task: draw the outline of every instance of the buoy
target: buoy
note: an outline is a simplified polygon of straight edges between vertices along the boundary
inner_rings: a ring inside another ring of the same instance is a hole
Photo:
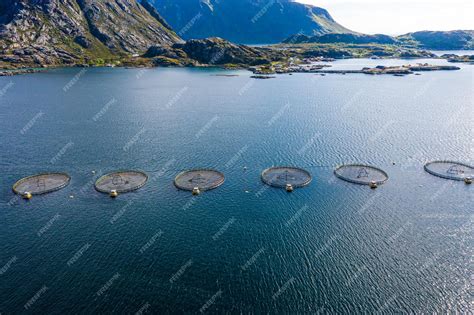
[[[369,185],[371,189],[376,189],[378,186],[376,182],[375,181],[371,181]]]
[[[194,187],[192,191],[192,194],[195,195],[195,196],[200,194],[200,190],[199,187]]]
[[[30,192],[26,192],[22,195],[25,200],[30,200],[32,198],[32,194]]]
[[[293,186],[290,184],[286,184],[286,191],[289,192],[293,192],[294,190]]]
[[[472,178],[471,177],[468,177],[464,178],[465,185],[466,184],[468,185],[472,184]]]
[[[118,196],[118,192],[115,190],[111,190],[110,195],[110,197],[115,198]]]

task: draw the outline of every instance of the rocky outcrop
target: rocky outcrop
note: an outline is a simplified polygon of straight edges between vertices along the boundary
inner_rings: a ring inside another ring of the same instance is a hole
[[[143,7],[134,0],[2,0],[9,2],[9,6],[1,5],[0,10],[0,62],[33,66],[40,65],[70,64],[110,58],[114,56],[131,54],[144,52],[151,45],[162,44],[171,45],[181,40],[177,35],[164,26]]]
[[[223,66],[227,67],[231,66],[244,67],[255,65],[269,64],[273,60],[279,60],[284,57],[283,53],[276,50],[264,48],[251,47],[243,45],[237,45],[220,38],[208,38],[206,39],[192,40],[182,43],[177,43],[171,46],[153,46],[141,57],[153,59],[153,65],[163,65],[167,66],[174,65],[213,66]]]
[[[437,55],[431,52],[425,50],[407,49],[401,49],[403,50],[399,50],[399,52],[396,57],[409,59],[428,58],[435,58],[438,56]]]
[[[183,59],[188,58],[187,54],[182,50],[178,48],[174,48],[170,46],[151,46],[147,51],[143,56],[143,57],[148,58],[154,58],[160,56],[161,56],[174,59]]]
[[[24,74],[28,74],[40,72],[40,70],[34,69],[23,69],[19,70],[9,71],[4,71],[0,70],[0,77],[7,76],[11,76]]]
[[[202,64],[215,65],[235,64],[238,65],[250,65],[265,64],[270,62],[274,55],[273,51],[260,48],[254,48],[247,46],[234,44],[220,38],[207,38],[209,39],[190,40],[183,44],[175,44],[172,48],[182,50],[190,58]]]
[[[442,58],[447,59],[448,62],[455,63],[467,63],[474,64],[474,55],[464,55],[460,56],[455,54],[445,54],[440,57]]]

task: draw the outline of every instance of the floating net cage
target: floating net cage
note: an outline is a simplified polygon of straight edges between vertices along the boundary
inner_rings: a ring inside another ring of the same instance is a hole
[[[137,190],[144,186],[148,180],[148,176],[146,173],[139,171],[121,171],[117,172],[111,173],[105,175],[101,177],[96,181],[95,186],[96,190],[103,193],[109,193],[115,191],[118,193],[125,193]]]
[[[384,184],[388,179],[388,174],[384,171],[376,167],[359,164],[354,164],[350,165],[344,165],[337,168],[334,172],[337,177],[348,182],[356,184],[365,185],[370,185],[374,183],[374,182],[378,185]]]
[[[447,179],[462,181],[467,178],[474,178],[474,167],[463,163],[451,161],[434,161],[426,164],[424,167],[425,170],[432,175]]]
[[[266,169],[262,172],[261,177],[263,182],[271,186],[280,188],[284,188],[290,185],[295,188],[303,187],[308,185],[312,181],[312,177],[310,173],[304,169],[293,167],[274,167]]]
[[[17,194],[23,195],[29,193],[32,195],[39,195],[48,193],[59,190],[65,187],[69,184],[70,180],[70,176],[64,173],[45,173],[26,177],[16,182],[13,186],[13,191]]]
[[[214,170],[206,169],[199,169],[193,170],[185,171],[177,175],[174,181],[175,186],[181,190],[192,191],[197,187],[200,191],[204,191],[214,189],[222,185],[225,181],[225,177],[223,173]]]

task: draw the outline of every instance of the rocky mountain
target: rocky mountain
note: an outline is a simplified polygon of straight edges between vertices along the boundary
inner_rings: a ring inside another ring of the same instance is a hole
[[[292,35],[298,33],[310,36],[329,33],[351,33],[351,31],[338,24],[325,9],[313,6],[301,4],[290,0],[153,0],[153,4],[179,35],[185,39],[200,39],[210,37],[220,37],[233,42],[249,44],[278,43]]]
[[[457,50],[474,49],[474,30],[458,30],[456,31],[424,31],[411,33],[395,37],[380,34],[372,35],[358,34],[354,33],[346,34],[327,34],[311,36],[307,36],[302,34],[297,34],[289,37],[282,43],[291,44],[314,43],[333,43],[356,44],[383,44],[396,45],[411,48],[437,50]]]
[[[350,33],[349,34],[345,33],[346,34],[328,34],[312,36],[308,36],[299,34],[292,36],[285,40],[283,43],[335,43],[358,44],[396,44],[397,40],[390,36],[381,34],[371,35],[360,34]]]
[[[277,51],[260,47],[252,47],[234,44],[221,38],[209,38],[205,39],[197,39],[189,40],[184,43],[177,43],[170,47],[156,46],[151,47],[144,56],[147,58],[158,58],[157,61],[161,62],[167,58],[169,63],[175,59],[175,63],[182,65],[182,61],[185,60],[190,64],[199,65],[242,65],[251,66],[255,65],[268,64],[272,61],[281,59],[283,54]]]
[[[423,31],[405,34],[396,39],[403,43],[403,44],[421,48],[437,50],[453,50],[474,49],[474,30],[457,30],[455,31],[450,31],[446,32],[438,31]]]
[[[179,37],[166,25],[156,11],[147,8],[133,0],[2,0],[0,7],[0,61],[11,64],[34,65],[50,65],[86,62],[121,55],[129,55],[145,52],[151,45],[171,45],[180,41]]]

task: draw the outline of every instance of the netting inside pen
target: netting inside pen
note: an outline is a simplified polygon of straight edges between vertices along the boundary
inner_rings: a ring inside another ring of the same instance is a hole
[[[463,163],[451,161],[434,161],[426,164],[424,167],[425,170],[432,175],[447,179],[462,181],[466,178],[474,178],[474,168],[471,166]]]
[[[183,172],[177,175],[174,181],[176,187],[183,190],[192,191],[195,187],[202,191],[214,189],[222,185],[225,181],[225,177],[223,173],[214,170],[204,169],[200,169],[196,170],[191,170]]]
[[[282,188],[287,186],[288,184],[294,187],[303,187],[307,185],[311,182],[312,178],[311,174],[307,171],[303,169],[294,167],[273,167],[267,169],[263,171],[261,177],[264,183],[274,187],[278,187]]]
[[[379,185],[385,183],[388,179],[388,174],[381,169],[371,166],[354,164],[352,165],[344,165],[337,168],[334,172],[337,177],[351,183],[363,185],[368,185],[374,182]]]
[[[30,193],[33,195],[38,195],[47,193],[59,190],[65,187],[69,184],[70,180],[70,176],[64,173],[45,173],[26,177],[16,182],[13,186],[13,191],[18,194]]]
[[[96,190],[103,193],[109,193],[114,190],[120,193],[124,193],[134,191],[139,189],[145,185],[148,179],[148,175],[146,173],[138,171],[121,171],[108,174],[101,177],[96,181],[95,186]]]

